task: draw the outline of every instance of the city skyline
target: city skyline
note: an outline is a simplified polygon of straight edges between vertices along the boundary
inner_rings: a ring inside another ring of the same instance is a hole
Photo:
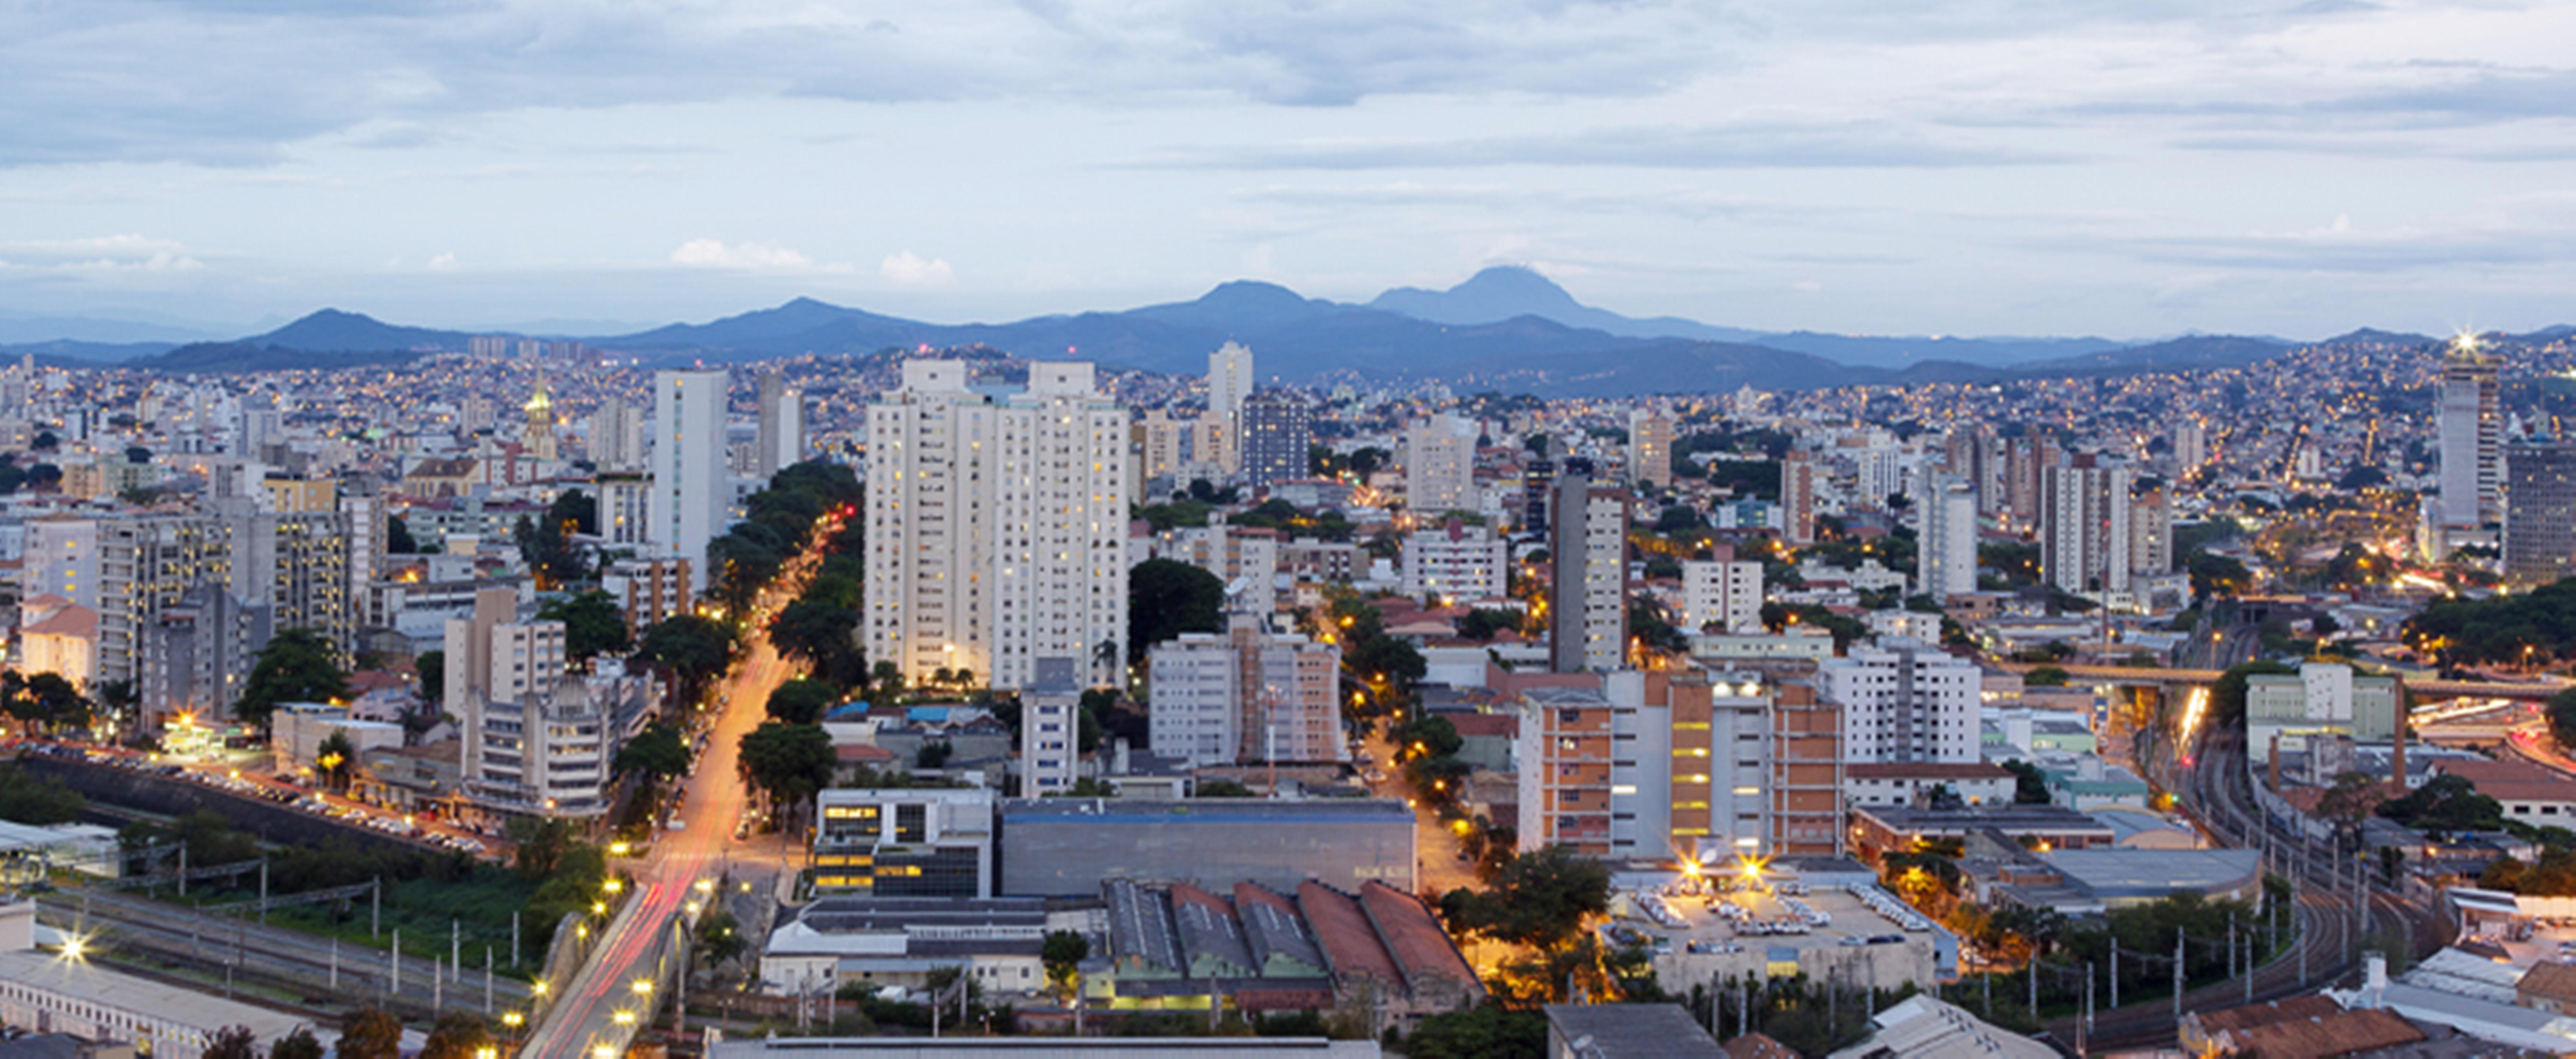
[[[720,5],[639,17],[501,5],[246,10],[142,3],[8,16],[14,115],[0,160],[0,313],[156,315],[245,333],[328,304],[446,328],[701,320],[802,294],[891,314],[955,322],[1183,300],[1229,278],[1267,279],[1318,297],[1357,301],[1391,285],[1446,286],[1490,263],[1529,263],[1605,309],[1758,329],[1893,334],[2164,336],[2194,330],[2316,338],[2364,325],[2427,332],[2546,327],[2576,242],[2566,66],[2550,52],[2576,15],[2539,6],[2312,4],[2252,14],[2186,4],[2101,16],[2044,8],[1884,14],[1844,8],[1532,7],[1459,24],[1430,11],[1152,9],[776,15]]]

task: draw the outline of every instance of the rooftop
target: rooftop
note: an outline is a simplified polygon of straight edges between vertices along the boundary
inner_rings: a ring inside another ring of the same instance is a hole
[[[1210,798],[1167,800],[1078,798],[1010,799],[1002,804],[1002,816],[1014,823],[1066,822],[1083,819],[1106,823],[1211,822],[1221,824],[1358,819],[1412,823],[1415,815],[1395,799],[1344,799],[1289,801],[1268,799]]]
[[[2253,884],[2259,878],[2261,851],[2250,849],[2170,850],[2144,849],[2098,849],[2094,850],[2063,850],[2041,854],[2042,858],[2097,897],[2160,897],[2176,890],[2214,891],[2234,889]]]
[[[1603,1059],[1719,1057],[1728,1054],[1686,1010],[1677,1004],[1608,1004],[1602,1005],[1550,1004],[1543,1008],[1554,1036],[1563,1040],[1574,1055]]]
[[[261,1042],[281,1037],[310,1023],[293,1015],[129,976],[86,961],[66,959],[30,950],[0,952],[0,978],[97,1006],[115,1009],[150,1019],[174,1021],[209,1033],[230,1026],[248,1026]]]

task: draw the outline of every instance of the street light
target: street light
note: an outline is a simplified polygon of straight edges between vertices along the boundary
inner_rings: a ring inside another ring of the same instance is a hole
[[[653,990],[653,983],[648,979],[636,979],[631,984],[632,992],[639,996],[648,996]]]

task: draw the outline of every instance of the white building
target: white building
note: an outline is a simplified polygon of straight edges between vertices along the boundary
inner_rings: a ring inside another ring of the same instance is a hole
[[[2502,417],[2499,406],[2498,363],[2472,336],[2456,341],[2444,359],[2439,395],[2438,420],[2440,513],[2444,525],[2474,527],[2497,521],[2502,511]]]
[[[805,430],[802,392],[785,386],[781,372],[771,368],[760,373],[758,387],[758,415],[755,458],[757,473],[763,481],[779,470],[802,460],[805,454]]]
[[[1918,505],[1920,516],[1916,586],[1938,604],[1953,596],[1976,592],[1977,546],[1977,493],[1962,479],[1944,478]]]
[[[585,442],[596,466],[601,472],[641,470],[645,465],[643,419],[638,409],[621,400],[612,398],[602,402],[591,418],[591,432]]]
[[[1585,476],[1559,478],[1551,530],[1552,586],[1551,649],[1553,668],[1559,672],[1618,669],[1626,659],[1627,497],[1624,489],[1594,486]]]
[[[1416,599],[1432,593],[1459,602],[1501,597],[1508,594],[1509,542],[1494,535],[1489,528],[1453,522],[1441,528],[1418,530],[1404,538],[1401,554],[1401,592]]]
[[[1843,706],[1846,759],[1856,762],[1918,762],[1971,763],[1979,761],[1979,669],[1973,664],[1915,639],[1887,638],[1870,647],[1855,645],[1846,657],[1825,660],[1815,673],[1819,695]]]
[[[160,1059],[200,1059],[222,1031],[236,1026],[249,1029],[255,1054],[265,1054],[276,1041],[310,1025],[292,1015],[118,972],[98,961],[66,953],[48,953],[34,950],[34,901],[0,905],[0,1023],[37,1033],[61,1033],[91,1041],[131,1044],[134,1054]]]
[[[1072,658],[1041,658],[1035,661],[1033,680],[1021,690],[1020,796],[1028,799],[1069,792],[1074,786],[1079,755],[1080,665]]]
[[[1218,443],[1213,451],[1201,450],[1198,459],[1217,464],[1230,473],[1241,469],[1241,409],[1255,387],[1254,357],[1249,348],[1229,340],[1208,355],[1208,415],[1216,429]]]
[[[728,507],[725,431],[728,400],[728,375],[722,371],[660,371],[655,374],[656,415],[651,456],[652,473],[647,544],[657,552],[691,559],[697,588],[702,591],[710,581],[707,547],[725,518]]]
[[[2132,551],[2130,473],[2125,463],[2079,453],[2070,465],[2044,467],[2039,524],[2041,579],[2070,593],[2125,591],[2129,585]]]
[[[1448,510],[1473,508],[1477,500],[1473,487],[1474,454],[1478,428],[1473,421],[1442,413],[1417,421],[1404,431],[1401,442],[1408,507],[1418,515],[1429,516]]]
[[[865,610],[862,630],[868,658],[893,662],[913,681],[945,668],[990,676],[993,687],[1012,690],[1028,683],[1036,657],[1093,659],[1126,637],[1129,423],[1126,411],[1097,391],[1089,363],[1036,363],[1025,390],[1000,394],[971,385],[963,361],[907,361],[901,386],[869,407]],[[1123,667],[1102,666],[1104,679],[1123,680]]]
[[[983,787],[913,789],[835,789],[819,792],[814,850],[815,890],[819,893],[865,894],[880,897],[990,898],[994,893],[995,792]]]
[[[1759,560],[1736,559],[1731,545],[1717,545],[1710,560],[1689,560],[1682,562],[1683,604],[1682,624],[1685,631],[1696,632],[1713,626],[1725,632],[1749,633],[1761,630],[1760,614],[1764,593],[1763,566]]]
[[[1151,648],[1150,742],[1157,754],[1182,759],[1194,766],[1260,761],[1319,762],[1339,760],[1343,754],[1338,696],[1339,649],[1295,634],[1267,633],[1249,616],[1238,616],[1228,633],[1189,633]]]
[[[640,548],[650,546],[645,534],[650,523],[652,479],[638,472],[612,472],[603,468],[595,481],[597,497],[597,525],[603,543],[610,547]],[[693,566],[704,565],[705,555],[691,557]]]
[[[49,595],[58,596],[76,605],[94,610],[100,608],[99,579],[99,523],[92,519],[68,515],[47,515],[26,522],[21,597],[31,599]]]
[[[1632,480],[1645,482],[1658,487],[1669,487],[1673,482],[1672,460],[1675,424],[1671,416],[1646,409],[1636,409],[1629,414],[1628,477]]]

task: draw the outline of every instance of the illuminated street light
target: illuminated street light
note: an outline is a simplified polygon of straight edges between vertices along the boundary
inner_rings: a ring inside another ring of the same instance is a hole
[[[636,1013],[630,1010],[619,1010],[613,1013],[613,1019],[614,1023],[621,1026],[634,1024],[636,1020]]]
[[[631,983],[632,992],[639,996],[649,995],[653,990],[653,983],[648,979],[637,979]]]

